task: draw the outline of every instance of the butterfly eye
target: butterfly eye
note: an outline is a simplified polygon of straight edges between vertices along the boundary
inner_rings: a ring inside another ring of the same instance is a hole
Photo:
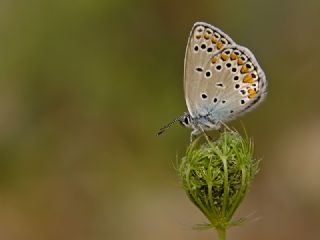
[[[186,127],[189,127],[191,122],[190,120],[190,116],[186,115],[184,116],[179,120],[180,124]]]

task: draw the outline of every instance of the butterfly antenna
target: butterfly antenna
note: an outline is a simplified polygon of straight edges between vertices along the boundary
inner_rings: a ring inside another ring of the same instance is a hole
[[[181,119],[181,116],[178,117],[163,127],[159,129],[158,134],[157,132],[157,136],[161,135],[163,132],[169,128],[174,124]]]

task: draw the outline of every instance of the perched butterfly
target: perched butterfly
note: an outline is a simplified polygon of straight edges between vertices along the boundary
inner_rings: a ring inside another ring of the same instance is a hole
[[[191,137],[206,131],[220,128],[222,124],[235,118],[255,108],[265,98],[267,84],[265,75],[254,56],[250,50],[237,44],[226,34],[219,29],[209,24],[201,22],[196,22],[192,29],[187,44],[184,63],[184,91],[186,103],[188,111],[171,122],[159,130],[158,135],[162,133],[174,123],[178,121],[183,125],[193,129]]]

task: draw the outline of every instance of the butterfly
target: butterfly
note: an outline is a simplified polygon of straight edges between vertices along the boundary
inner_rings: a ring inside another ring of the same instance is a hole
[[[196,22],[191,30],[186,49],[184,63],[184,91],[186,103],[188,111],[183,114],[159,130],[158,135],[162,133],[176,122],[180,122],[184,126],[193,129],[191,136],[192,137],[210,130],[217,130],[227,122],[234,119],[258,106],[266,96],[267,83],[265,74],[251,51],[245,47],[239,45],[232,40],[229,36],[219,29],[207,23],[201,22]]]

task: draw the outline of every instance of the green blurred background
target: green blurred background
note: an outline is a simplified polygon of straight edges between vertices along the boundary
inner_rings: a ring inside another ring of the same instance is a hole
[[[229,34],[237,43],[249,47],[255,54],[266,73],[269,84],[269,93],[265,102],[254,111],[241,118],[250,135],[254,137],[257,157],[263,158],[262,168],[237,216],[246,216],[252,214],[260,219],[229,231],[230,239],[320,239],[320,204],[320,78],[317,72],[320,68],[320,1],[279,0],[181,1],[77,0],[46,0],[1,0],[0,5],[0,229],[0,240],[64,240],[181,239],[215,239],[214,231],[197,232],[190,229],[193,224],[205,222],[205,218],[189,201],[180,187],[173,165],[177,155],[182,156],[189,140],[189,131],[176,126],[161,137],[154,136],[159,127],[186,110],[183,93],[183,61],[186,42],[193,23],[200,20],[213,24]],[[240,120],[236,120],[229,125],[241,128]]]

